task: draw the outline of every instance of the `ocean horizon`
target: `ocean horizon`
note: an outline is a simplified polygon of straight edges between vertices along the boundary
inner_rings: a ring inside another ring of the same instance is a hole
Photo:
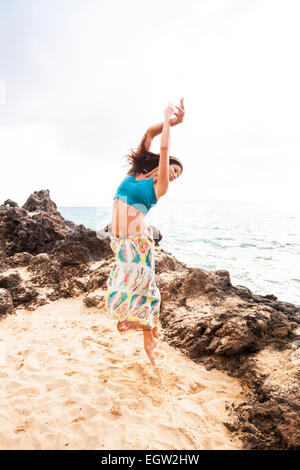
[[[156,227],[164,235],[159,245],[189,267],[194,267],[210,271],[221,270],[229,271],[232,284],[246,286],[255,294],[262,295],[273,294],[281,301],[287,301],[300,307],[300,216],[295,209],[288,210],[278,209],[264,204],[214,200],[190,201],[186,200],[178,203],[164,201],[160,206],[153,207],[147,216],[147,223]],[[112,206],[94,207],[65,207],[57,207],[64,218],[94,230],[100,230],[111,222]]]

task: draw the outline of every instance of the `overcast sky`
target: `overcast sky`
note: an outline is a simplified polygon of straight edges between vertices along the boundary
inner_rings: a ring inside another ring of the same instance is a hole
[[[110,206],[117,187],[126,172],[124,155],[137,145],[148,127],[163,120],[164,110],[170,99],[176,104],[183,95],[187,114],[184,123],[171,129],[171,155],[177,156],[184,163],[184,174],[171,185],[167,197],[171,201],[181,198],[190,198],[264,202],[296,207],[299,193],[300,154],[299,133],[300,123],[299,2],[291,0],[149,0],[0,0],[0,124],[1,168],[0,204],[9,197],[22,205],[32,191],[47,188],[58,206]],[[154,138],[152,150],[159,153],[160,136]]]

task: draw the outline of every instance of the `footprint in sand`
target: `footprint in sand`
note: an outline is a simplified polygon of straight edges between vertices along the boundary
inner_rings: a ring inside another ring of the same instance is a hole
[[[121,407],[119,405],[115,404],[111,407],[110,412],[111,414],[116,417],[122,416],[122,414]]]
[[[189,393],[191,394],[195,394],[204,390],[205,390],[205,386],[197,382],[193,382],[195,383],[190,384]]]
[[[16,433],[24,432],[26,431],[26,427],[21,425],[17,427],[16,427],[14,431]]]
[[[82,416],[78,416],[80,417],[75,418],[70,422],[72,423],[76,423],[82,421],[86,421],[86,418]]]
[[[109,357],[109,362],[113,364],[116,364],[120,362],[118,358],[111,357],[110,359]]]

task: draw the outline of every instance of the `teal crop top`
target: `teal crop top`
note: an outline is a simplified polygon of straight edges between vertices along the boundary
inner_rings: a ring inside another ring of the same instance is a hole
[[[154,178],[152,177],[148,179],[143,179],[136,181],[135,176],[131,175],[124,178],[121,183],[117,189],[114,199],[119,199],[134,207],[138,210],[146,214],[148,213],[151,207],[157,204],[157,200],[154,188],[153,182]]]

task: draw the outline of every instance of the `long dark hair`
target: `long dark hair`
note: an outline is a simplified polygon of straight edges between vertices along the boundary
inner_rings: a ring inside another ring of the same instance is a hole
[[[149,151],[146,149],[144,144],[146,137],[146,133],[140,145],[137,150],[131,149],[131,153],[125,156],[127,163],[131,166],[126,175],[133,175],[141,173],[145,174],[151,171],[159,165],[160,155]],[[183,166],[181,162],[175,157],[169,155],[169,164],[175,164],[180,166],[183,172]]]

